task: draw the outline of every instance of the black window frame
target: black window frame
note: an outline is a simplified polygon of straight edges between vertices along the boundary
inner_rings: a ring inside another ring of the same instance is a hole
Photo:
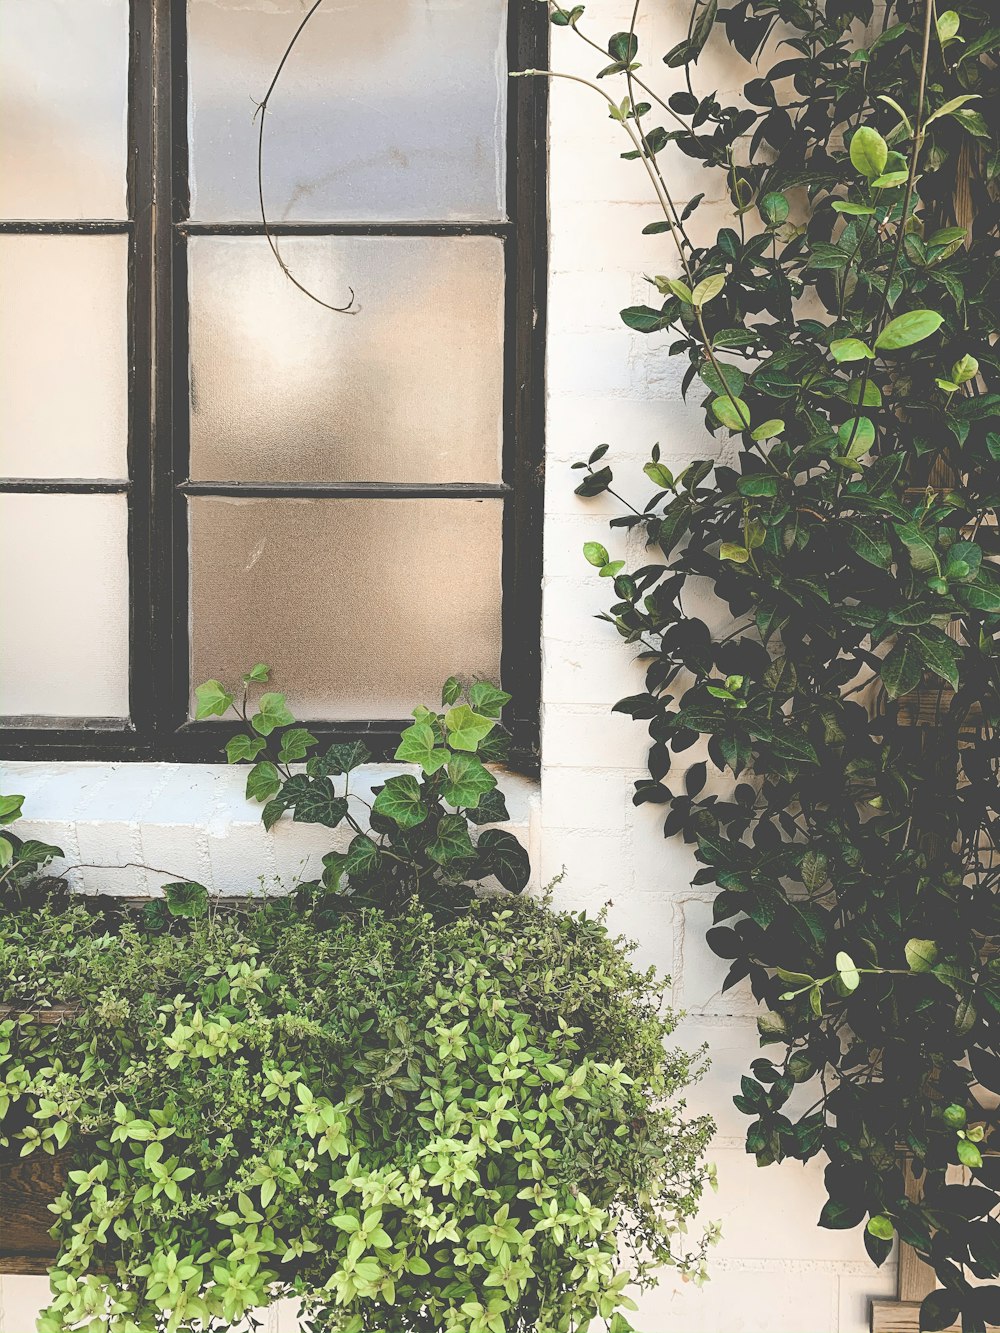
[[[0,760],[150,760],[200,763],[217,761],[236,724],[189,721],[187,497],[194,494],[330,498],[377,497],[503,498],[501,682],[514,698],[504,717],[513,737],[511,767],[537,773],[539,744],[543,473],[545,294],[547,267],[547,85],[542,77],[511,79],[508,85],[506,222],[443,224],[268,224],[274,235],[485,235],[502,239],[505,258],[504,433],[502,480],[496,485],[419,483],[263,484],[193,483],[188,480],[188,308],[185,240],[192,235],[264,235],[262,223],[207,224],[189,221],[186,52],[187,0],[130,0],[127,221],[0,221],[0,235],[126,235],[128,239],[128,481],[0,478],[0,493],[123,494],[128,506],[130,719],[0,716]],[[549,37],[547,7],[536,0],[509,0],[508,65],[511,70],[547,68]],[[364,738],[378,760],[392,756],[404,718],[326,723],[304,719],[322,741]]]

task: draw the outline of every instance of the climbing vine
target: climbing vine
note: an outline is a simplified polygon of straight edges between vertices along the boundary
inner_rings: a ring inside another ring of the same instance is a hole
[[[533,71],[588,84],[626,135],[623,154],[645,171],[657,209],[644,232],[662,235],[662,271],[649,274],[649,303],[621,311],[624,322],[688,364],[683,391],[700,396],[715,447],[677,472],[655,446],[643,470],[654,492],[633,505],[623,497],[602,443],[581,463],[580,495],[617,494],[624,508],[611,527],[646,538],[652,556],[590,542],[584,551],[615,595],[606,617],[640,654],[646,687],[615,706],[649,727],[649,777],[638,783],[634,801],[665,807],[664,834],[690,842],[701,865],[694,882],[718,886],[709,945],[731,964],[726,986],[747,980],[760,1005],[761,1054],[743,1080],[736,1103],[750,1118],[746,1145],[761,1165],[827,1154],[825,1228],[861,1227],[870,1257],[884,1263],[897,1235],[934,1265],[941,1287],[922,1304],[922,1328],[1000,1324],[1000,1159],[991,1108],[1000,1092],[999,644],[1000,364],[997,353],[1000,30],[990,3],[893,0],[876,10],[870,0],[696,0],[687,37],[662,57],[641,47],[635,6],[629,30],[597,40],[584,8],[549,5],[553,24],[601,53],[594,77]],[[716,43],[733,47],[749,63],[742,97],[730,104],[709,85],[699,58]],[[685,155],[705,168],[705,192],[683,201],[671,183]],[[704,201],[722,189],[730,204],[726,225],[717,231]],[[906,1157],[923,1188],[917,1200],[903,1189]],[[706,590],[730,615],[698,615]]]

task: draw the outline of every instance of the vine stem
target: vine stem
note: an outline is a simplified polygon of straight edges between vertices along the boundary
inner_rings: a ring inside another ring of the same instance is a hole
[[[595,83],[581,76],[559,71],[535,69],[510,72],[510,78],[539,77],[573,82],[593,91],[607,103],[614,113],[614,118],[629,137],[646,171],[667,223],[689,286],[694,287],[694,276],[682,244],[672,223],[672,216],[676,211],[669,189],[650,163],[638,136],[626,122],[613,98]],[[745,422],[745,430],[750,425],[723,375],[704,322],[701,307],[691,303],[705,352],[738,419]],[[762,456],[775,472],[779,470],[762,450]]]
[[[269,101],[274,92],[284,68],[300,36],[324,0],[315,0],[299,24],[280,60],[263,99],[257,105],[254,118],[259,117],[257,149],[257,181],[259,208],[264,235],[275,260],[288,280],[301,292],[317,304],[333,313],[354,314],[358,312],[354,304],[355,294],[353,288],[348,287],[350,298],[345,306],[337,306],[324,301],[296,278],[282,257],[268,221],[264,199],[263,180],[263,151],[266,115],[269,108]]]

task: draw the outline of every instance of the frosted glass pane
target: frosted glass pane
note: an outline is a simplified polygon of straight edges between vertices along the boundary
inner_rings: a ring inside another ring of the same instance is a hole
[[[65,219],[126,217],[126,149],[129,12],[128,0],[0,0],[0,216],[11,218]]]
[[[500,570],[502,502],[461,500],[252,500],[195,498],[189,501],[192,561],[192,682],[214,677],[234,681],[256,661],[272,665],[276,687],[286,692],[297,717],[317,719],[405,718],[417,703],[434,704],[444,680],[454,672],[497,677],[500,645]]]
[[[13,573],[0,581],[0,716],[126,717],[128,713],[128,580],[126,500],[123,496],[4,494],[0,496],[0,567]]]
[[[127,476],[126,452],[128,391],[127,310],[127,238],[123,236],[0,236],[0,461],[0,476],[118,478]]]
[[[281,254],[297,277],[325,299],[342,302],[353,287],[359,312],[351,316],[334,314],[305,297],[286,279],[263,238],[196,237],[189,244],[191,331],[191,469],[195,479],[275,481],[498,481],[502,443],[503,351],[503,243],[491,237],[335,237],[281,238]]]
[[[269,107],[265,140],[265,201],[274,220],[402,220],[495,219],[503,216],[506,80],[506,0],[343,0],[319,7],[292,51]],[[301,0],[188,0],[192,217],[210,221],[258,218],[255,109],[306,9]]]

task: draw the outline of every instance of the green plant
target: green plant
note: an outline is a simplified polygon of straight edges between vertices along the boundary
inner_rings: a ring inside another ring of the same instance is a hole
[[[94,1333],[166,1333],[228,1325],[278,1294],[299,1295],[308,1328],[336,1333],[579,1333],[598,1317],[625,1333],[626,1284],[649,1285],[664,1262],[699,1278],[707,1237],[684,1237],[708,1174],[702,1160],[711,1122],[685,1116],[681,1093],[699,1073],[700,1059],[663,1047],[675,1027],[653,973],[639,974],[601,922],[525,899],[479,900],[461,917],[443,922],[414,906],[393,916],[370,910],[330,918],[280,899],[235,914],[200,908],[161,933],[129,920],[111,934],[79,904],[0,916],[0,999],[14,1011],[0,1022],[0,1141],[27,1155],[66,1148],[72,1155],[66,1188],[52,1206],[59,1249],[40,1333],[79,1327]],[[42,1024],[31,1015],[52,1000],[66,1007],[63,1022]]]
[[[33,839],[23,839],[14,833],[11,827],[21,816],[24,799],[23,795],[0,795],[0,888],[0,908],[20,902],[25,892],[37,879],[40,872],[54,859],[64,855],[61,848]]]
[[[196,688],[198,720],[236,712],[248,729],[227,741],[226,752],[229,763],[250,762],[246,797],[263,803],[262,822],[268,830],[289,810],[294,820],[345,829],[353,835],[347,848],[326,854],[321,887],[331,910],[347,904],[401,907],[416,893],[426,905],[443,911],[461,908],[474,898],[473,882],[493,877],[509,892],[520,893],[529,879],[529,861],[519,841],[505,829],[485,828],[473,843],[469,826],[491,825],[509,819],[503,795],[484,762],[505,759],[508,741],[499,718],[511,696],[484,680],[465,688],[451,677],[442,690],[442,712],[418,706],[414,723],[404,730],[394,758],[419,768],[419,775],[402,772],[378,787],[363,827],[357,808],[368,804],[350,789],[350,775],[372,758],[363,742],[333,745],[316,754],[317,738],[297,724],[283,694],[257,689],[269,682],[269,669],[261,663],[244,675],[240,688],[231,691],[213,679]]]
[[[604,43],[590,37],[584,7],[550,6],[553,22],[600,50],[605,67],[587,84],[604,98],[661,209],[645,232],[663,234],[665,265],[650,303],[621,311],[630,329],[668,335],[667,353],[688,359],[683,389],[702,392],[707,430],[735,434],[733,461],[694,460],[674,472],[656,447],[644,469],[654,492],[611,524],[643,533],[657,555],[634,570],[595,541],[584,552],[615,590],[608,620],[641,651],[646,687],[616,706],[650,728],[649,774],[634,799],[668,807],[664,831],[695,845],[701,882],[719,885],[710,946],[732,964],[727,986],[747,977],[762,1007],[761,1040],[780,1051],[755,1061],[736,1102],[752,1119],[746,1144],[761,1164],[828,1154],[823,1227],[867,1226],[864,1243],[880,1263],[896,1233],[934,1264],[942,1287],[923,1303],[922,1328],[1000,1323],[1000,1285],[969,1285],[1000,1274],[1000,1165],[988,1131],[990,1094],[1000,1091],[998,720],[1000,438],[997,352],[1000,39],[994,4],[959,0],[945,11],[926,0],[890,0],[875,17],[871,0],[696,0],[688,37],[663,57],[685,85],[661,97],[633,24]],[[732,224],[699,241],[701,194],[681,206],[670,189],[670,159],[678,150],[721,180],[732,204]],[[729,44],[757,65],[737,106],[699,89],[699,57],[719,26]],[[581,463],[580,495],[617,494],[603,444]],[[734,617],[717,631],[691,611],[697,588],[710,589]],[[911,1154],[925,1189],[920,1203],[906,1199],[900,1153]],[[817,1080],[809,1110],[788,1109],[794,1085]],[[969,1168],[974,1184],[948,1184],[949,1165]],[[683,782],[669,776],[683,753]],[[913,725],[930,711],[935,727]]]

